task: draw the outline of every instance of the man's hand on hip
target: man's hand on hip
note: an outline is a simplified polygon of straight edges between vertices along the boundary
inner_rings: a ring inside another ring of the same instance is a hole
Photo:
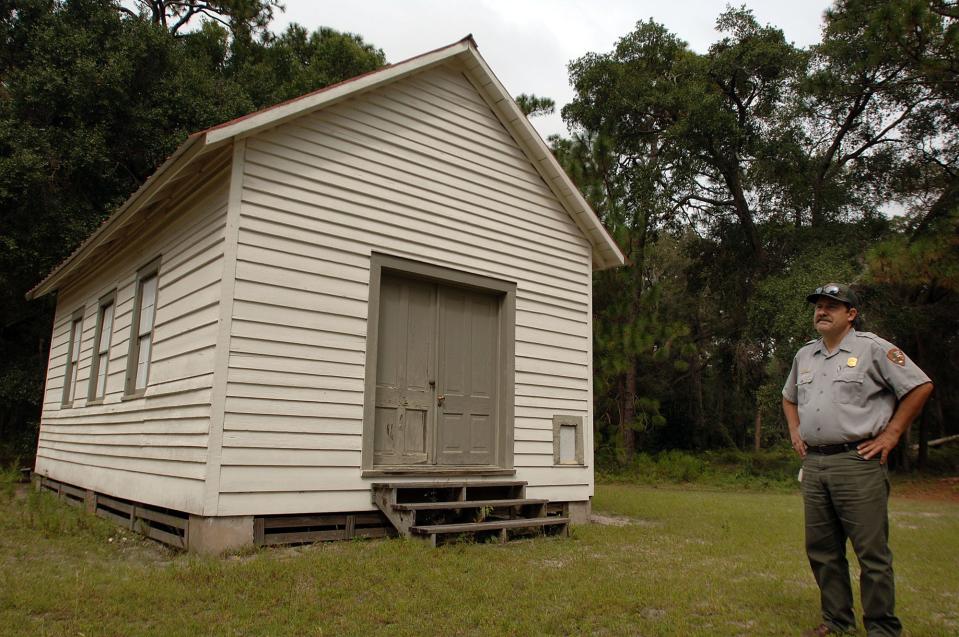
[[[886,430],[871,440],[860,444],[857,448],[858,453],[865,459],[869,460],[877,455],[881,455],[880,460],[880,464],[885,464],[891,451],[897,446],[899,440],[899,436]]]

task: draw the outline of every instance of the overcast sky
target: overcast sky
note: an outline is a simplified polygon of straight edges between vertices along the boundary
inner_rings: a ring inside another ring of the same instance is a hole
[[[589,52],[607,52],[641,20],[654,19],[689,43],[694,50],[704,52],[718,36],[714,29],[716,18],[729,3],[724,0],[374,0],[351,2],[317,2],[313,0],[285,0],[286,13],[277,15],[270,29],[277,32],[293,21],[311,30],[324,26],[361,35],[365,41],[382,49],[391,64],[455,42],[472,33],[486,62],[511,94],[528,93],[554,98],[559,108],[573,97],[566,68],[568,62]],[[788,41],[804,47],[818,41],[824,11],[831,3],[824,0],[751,0],[745,3],[763,24],[770,23],[782,29]],[[559,113],[553,116],[533,118],[534,125],[544,137],[554,133],[567,134]]]

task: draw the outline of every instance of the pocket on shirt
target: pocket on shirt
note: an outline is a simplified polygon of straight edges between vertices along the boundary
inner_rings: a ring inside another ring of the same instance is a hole
[[[811,384],[814,377],[812,373],[800,374],[797,380],[798,404],[804,405],[808,402],[810,393],[812,388]]]
[[[864,373],[843,373],[834,379],[833,386],[833,396],[835,403],[840,404],[861,405],[863,398]]]

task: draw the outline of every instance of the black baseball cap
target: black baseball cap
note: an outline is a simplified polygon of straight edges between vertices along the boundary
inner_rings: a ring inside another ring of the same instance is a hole
[[[851,308],[859,306],[859,299],[849,286],[835,283],[828,283],[828,284],[818,287],[811,294],[806,297],[807,302],[814,303],[822,296],[836,300],[845,304]]]

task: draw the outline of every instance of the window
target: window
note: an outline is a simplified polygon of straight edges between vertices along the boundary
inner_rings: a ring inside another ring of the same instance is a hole
[[[92,401],[103,399],[105,395],[106,381],[108,370],[109,353],[112,335],[115,306],[115,291],[100,300],[94,343],[95,347],[92,358],[88,399]]]
[[[71,323],[70,334],[70,339],[68,344],[67,359],[65,372],[62,405],[67,408],[72,405],[77,380],[78,366],[81,345],[83,309],[74,313]]]
[[[140,395],[147,387],[152,350],[153,332],[157,295],[159,260],[143,268],[138,274],[136,293],[131,328],[131,334],[126,383],[126,395]]]
[[[554,464],[559,465],[573,465],[580,466],[584,465],[583,428],[583,420],[582,416],[562,415],[554,415],[553,420]]]

